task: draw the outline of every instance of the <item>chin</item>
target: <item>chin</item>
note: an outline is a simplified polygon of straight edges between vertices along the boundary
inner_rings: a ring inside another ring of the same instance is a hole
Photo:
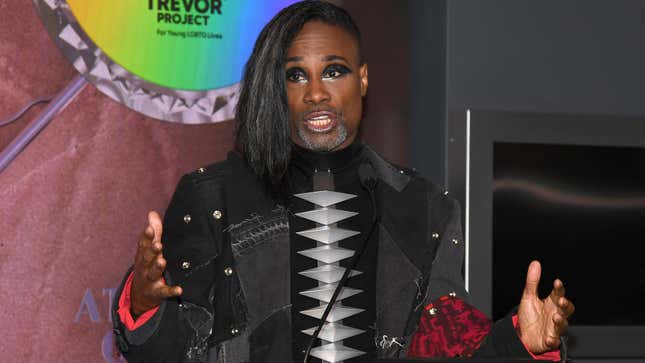
[[[333,138],[325,137],[310,137],[302,139],[305,148],[310,149],[310,150],[327,152],[335,150],[341,145],[345,142],[345,138],[331,137]]]
[[[321,134],[313,133],[308,130],[298,129],[298,137],[301,141],[300,145],[310,150],[326,152],[337,150],[340,146],[344,144],[347,139],[347,133],[343,127],[337,128],[328,133]]]

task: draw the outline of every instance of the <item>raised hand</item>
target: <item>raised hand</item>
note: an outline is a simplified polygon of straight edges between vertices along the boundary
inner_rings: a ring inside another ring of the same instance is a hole
[[[178,296],[182,294],[182,288],[178,286],[170,286],[166,284],[162,276],[166,266],[166,261],[163,256],[162,250],[163,246],[161,241],[162,231],[162,224],[160,216],[157,212],[151,211],[148,215],[148,225],[145,229],[139,241],[134,263],[133,276],[131,288],[131,312],[134,317],[138,316],[146,311],[159,306],[164,299]]]
[[[560,344],[559,338],[566,330],[568,326],[568,318],[575,310],[573,303],[565,297],[565,289],[563,283],[558,279],[554,280],[553,289],[549,296],[544,299],[539,298],[537,290],[541,274],[541,267],[539,261],[532,261],[528,269],[526,282],[518,312],[518,324],[520,337],[525,346],[534,354],[540,354],[558,348]]]

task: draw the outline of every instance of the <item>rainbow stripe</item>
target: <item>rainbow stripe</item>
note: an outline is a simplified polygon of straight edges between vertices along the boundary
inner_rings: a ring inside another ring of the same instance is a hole
[[[159,0],[67,0],[69,5],[80,26],[98,47],[115,62],[140,78],[160,86],[180,90],[211,90],[231,85],[240,81],[244,65],[251,53],[253,45],[263,26],[284,7],[297,1],[294,0],[199,0],[199,8],[203,10],[206,5],[220,3],[221,15],[213,7],[213,12],[200,13],[195,7],[195,0],[160,0],[167,5],[168,11],[162,6],[162,12],[157,7]],[[183,21],[188,16],[202,24],[174,24],[172,19]],[[187,12],[183,4],[192,4],[191,10]],[[171,6],[174,2],[180,11],[172,11]]]

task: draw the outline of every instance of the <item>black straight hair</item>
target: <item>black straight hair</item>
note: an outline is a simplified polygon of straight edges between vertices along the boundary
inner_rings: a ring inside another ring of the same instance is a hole
[[[263,29],[257,39],[252,53],[245,66],[235,118],[236,122],[235,141],[236,148],[244,157],[251,168],[258,177],[275,186],[279,185],[286,172],[290,161],[291,147],[288,105],[286,91],[285,60],[287,52],[293,40],[306,23],[312,21],[320,21],[341,27],[355,38],[360,52],[361,36],[358,27],[347,11],[326,1],[308,0],[296,3],[281,10]]]

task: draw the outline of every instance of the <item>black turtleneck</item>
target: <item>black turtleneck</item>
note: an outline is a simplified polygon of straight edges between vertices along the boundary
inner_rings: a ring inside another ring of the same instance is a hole
[[[372,224],[373,212],[368,191],[361,186],[358,174],[358,166],[365,161],[362,144],[356,141],[344,149],[333,152],[316,152],[294,145],[288,175],[288,180],[292,194],[314,191],[314,173],[319,172],[328,172],[333,185],[333,191],[357,195],[356,197],[335,205],[335,208],[360,213],[355,216],[338,223],[338,227],[362,232],[359,235],[340,241],[338,246],[358,252]],[[297,273],[317,266],[317,261],[296,253],[317,246],[317,242],[299,235],[296,232],[316,227],[315,223],[296,216],[293,214],[315,209],[315,205],[294,196],[289,203],[291,283],[292,329],[294,361],[301,362],[304,357],[303,352],[309,344],[310,336],[300,331],[318,326],[319,320],[303,315],[300,311],[320,306],[320,301],[298,293],[318,286],[318,281]],[[370,362],[374,360],[375,289],[378,231],[375,230],[354,269],[363,273],[348,279],[345,286],[363,290],[363,292],[342,300],[342,305],[366,310],[360,313],[342,320],[343,325],[365,330],[362,334],[344,340],[343,345],[366,352],[367,354],[348,360],[348,362]],[[340,261],[341,266],[348,267],[351,257]],[[309,362],[321,361],[311,356]],[[320,346],[322,341],[318,340],[313,346]]]

